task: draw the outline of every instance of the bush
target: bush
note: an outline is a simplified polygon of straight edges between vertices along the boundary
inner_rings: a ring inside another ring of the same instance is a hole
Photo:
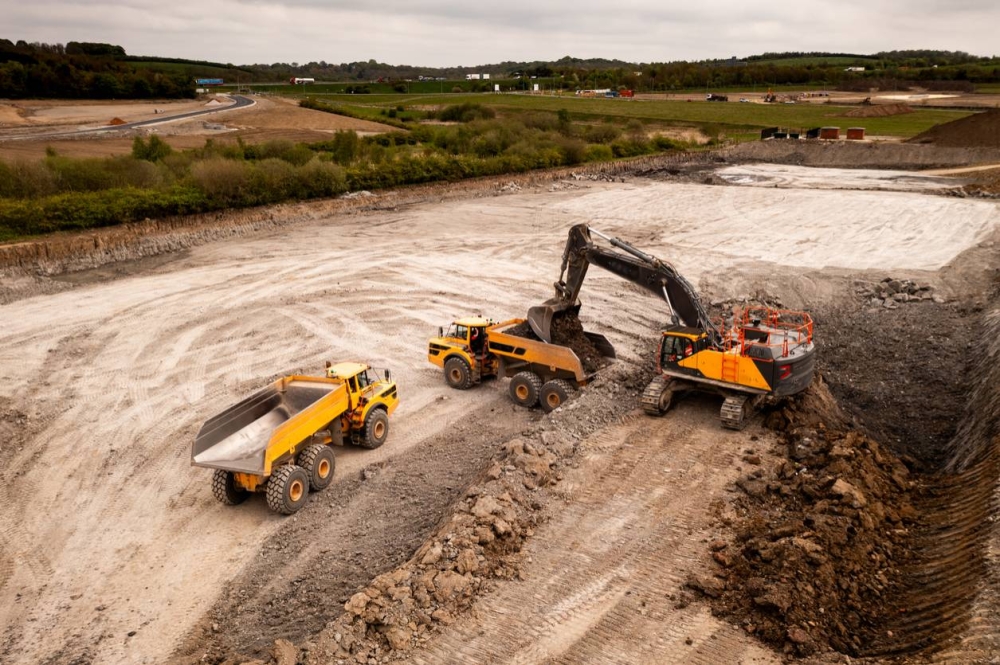
[[[142,160],[152,162],[160,161],[169,155],[173,152],[171,146],[155,135],[150,135],[148,142],[144,142],[141,136],[136,136],[133,141],[132,150],[132,157],[137,160]]]
[[[323,197],[335,196],[347,191],[347,180],[345,170],[337,165],[330,163],[325,163],[318,160],[314,160],[296,171],[300,193],[300,198]]]
[[[192,181],[210,200],[225,205],[237,205],[247,198],[250,180],[250,166],[244,162],[217,158],[213,158],[193,164],[190,171]]]
[[[587,144],[583,141],[575,138],[559,136],[555,143],[562,157],[562,163],[565,165],[574,165],[582,163],[586,160],[587,148]]]
[[[587,146],[585,159],[589,162],[595,162],[612,161],[614,158],[614,154],[611,147],[607,145],[596,144]]]
[[[486,107],[480,104],[471,103],[466,103],[449,106],[441,110],[438,115],[440,120],[445,121],[468,123],[475,120],[490,119],[494,118],[496,114],[492,108]]]
[[[613,125],[604,123],[587,127],[584,133],[584,137],[588,143],[609,144],[619,138],[621,134],[619,128]]]

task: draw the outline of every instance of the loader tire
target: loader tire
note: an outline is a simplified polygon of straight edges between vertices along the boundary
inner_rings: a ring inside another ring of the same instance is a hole
[[[244,502],[250,493],[236,484],[234,473],[227,471],[218,469],[213,473],[212,491],[215,498],[223,504],[233,506]]]
[[[309,483],[311,491],[321,491],[330,485],[334,477],[335,469],[335,457],[334,452],[330,446],[321,444],[313,444],[304,449],[298,456],[298,465],[304,469],[309,479]]]
[[[542,385],[541,378],[533,372],[529,371],[523,371],[514,375],[511,380],[509,388],[509,393],[512,400],[519,405],[528,408],[534,407],[538,402]]]
[[[388,436],[389,430],[389,419],[385,410],[380,408],[371,410],[368,415],[365,422],[363,434],[359,442],[359,446],[369,449],[374,449],[379,447],[384,443]]]
[[[541,387],[540,394],[540,405],[543,411],[547,413],[557,409],[567,401],[572,393],[573,387],[568,381],[561,379],[556,379],[546,383]]]
[[[294,513],[303,507],[308,497],[309,485],[309,476],[302,467],[292,464],[286,464],[273,473],[267,483],[266,492],[266,498],[268,506],[271,510],[280,514],[289,515]]]
[[[471,377],[471,370],[467,362],[460,357],[454,356],[446,361],[444,367],[444,374],[447,384],[454,389],[464,390],[470,388],[472,384]]]

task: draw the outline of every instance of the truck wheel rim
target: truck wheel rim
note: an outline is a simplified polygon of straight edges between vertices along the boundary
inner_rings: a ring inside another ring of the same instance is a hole
[[[518,385],[515,390],[516,395],[519,399],[523,400],[527,399],[528,395],[528,390],[526,386],[522,385]]]
[[[330,470],[330,464],[328,460],[324,459],[320,461],[318,468],[318,474],[320,478],[324,479],[329,476]]]
[[[461,372],[456,369],[452,369],[450,375],[451,379],[453,383],[458,383],[461,379]]]
[[[289,488],[289,498],[294,502],[298,502],[302,497],[304,493],[304,487],[303,483],[299,480],[294,480],[291,484]]]
[[[551,408],[555,408],[559,406],[561,401],[559,396],[554,393],[548,395],[546,399],[548,404]]]
[[[384,425],[381,421],[375,424],[374,430],[374,434],[376,438],[380,438],[383,436],[385,429]]]

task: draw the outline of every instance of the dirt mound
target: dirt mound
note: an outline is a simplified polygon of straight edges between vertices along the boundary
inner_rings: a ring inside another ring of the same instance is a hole
[[[849,111],[842,116],[845,117],[855,117],[859,118],[878,117],[883,117],[911,113],[915,111],[907,104],[897,103],[899,104],[891,104],[864,106]]]
[[[108,123],[109,126],[117,126],[126,124],[126,121],[120,118],[116,117],[111,120]]]
[[[593,341],[586,336],[582,323],[575,313],[567,312],[553,318],[551,326],[552,344],[570,348],[580,359],[585,371],[589,373],[593,373],[608,365],[609,359],[603,356]],[[506,331],[513,335],[530,339],[539,339],[526,321]]]
[[[898,568],[908,559],[907,528],[917,515],[910,498],[914,484],[906,467],[890,452],[860,432],[843,428],[847,420],[822,382],[817,382],[811,389],[768,417],[768,425],[784,432],[785,445],[775,460],[763,462],[759,455],[749,454],[743,460],[756,468],[736,483],[742,493],[735,499],[737,519],[729,525],[735,532],[734,542],[717,541],[709,545],[720,568],[716,578],[694,578],[687,584],[711,597],[714,611],[736,619],[748,632],[790,653],[805,655],[831,648],[853,656],[862,653],[882,634],[883,621],[893,610],[892,601],[899,587]]]
[[[954,121],[935,126],[911,139],[912,143],[932,143],[938,146],[971,148],[980,147],[1000,148],[1000,110],[989,110],[983,113],[979,113]]]

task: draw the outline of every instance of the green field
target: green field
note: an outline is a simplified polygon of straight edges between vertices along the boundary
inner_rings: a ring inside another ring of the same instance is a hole
[[[869,135],[912,137],[937,124],[948,122],[970,115],[969,111],[933,109],[916,109],[913,113],[884,117],[860,118],[843,117],[845,113],[858,107],[821,104],[749,104],[696,101],[653,101],[541,95],[498,95],[486,94],[398,95],[309,95],[326,102],[343,106],[360,116],[377,120],[383,108],[476,103],[492,107],[501,115],[508,116],[535,111],[555,112],[566,108],[576,120],[605,121],[624,123],[636,119],[650,125],[702,127],[712,134],[720,130],[728,136],[772,126],[800,130],[821,126],[864,127]]]

